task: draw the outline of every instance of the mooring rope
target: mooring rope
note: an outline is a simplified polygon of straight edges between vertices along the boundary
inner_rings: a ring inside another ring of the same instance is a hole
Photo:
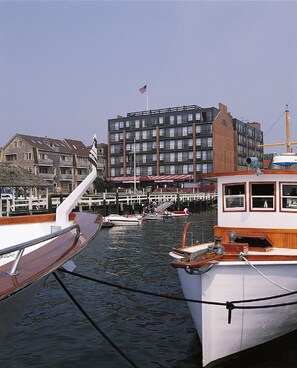
[[[175,296],[163,294],[132,288],[102,280],[97,279],[71,271],[69,271],[63,268],[59,268],[59,271],[75,276],[91,281],[101,284],[133,292],[142,294],[147,295],[163,298],[174,300],[190,302],[207,304],[214,305],[222,306],[226,307],[226,303],[222,302],[212,302],[204,301],[193,299],[189,299],[182,297]]]
[[[75,298],[70,292],[62,281],[54,271],[53,274],[56,279],[73,302],[81,312],[87,319],[96,329],[108,342],[119,354],[123,357],[135,368],[141,368],[133,361],[115,344],[104,332],[93,320],[82,307]],[[63,269],[59,269],[60,272]]]
[[[179,301],[196,303],[214,305],[219,306],[223,306],[229,309],[228,307],[231,302],[234,306],[233,310],[234,309],[253,309],[266,308],[286,306],[288,305],[297,304],[297,301],[288,303],[283,303],[271,305],[245,306],[236,306],[233,304],[238,304],[255,302],[259,301],[270,300],[289,296],[297,294],[297,291],[293,291],[288,293],[266,297],[254,299],[241,300],[229,302],[213,302],[187,298],[169,295],[152,292],[129,287],[110,282],[103,280],[96,279],[92,277],[84,275],[71,271],[69,271],[63,268],[59,268],[59,271],[91,281],[101,284],[133,292],[152,296]]]
[[[179,301],[196,303],[212,305],[220,306],[224,306],[228,311],[228,324],[231,324],[232,311],[235,309],[257,309],[274,308],[287,306],[292,305],[297,305],[297,301],[285,303],[262,305],[247,306],[245,305],[234,305],[237,304],[243,304],[262,301],[266,300],[270,300],[280,298],[297,294],[297,291],[293,291],[285,294],[276,295],[268,297],[252,299],[234,301],[218,302],[213,302],[186,298],[168,295],[152,292],[132,288],[117,284],[102,280],[99,280],[85,275],[79,274],[75,272],[69,271],[63,268],[59,268],[59,270],[65,273],[85,279],[91,281],[101,284],[133,292],[152,296]]]
[[[275,282],[265,275],[258,269],[245,257],[244,257],[243,253],[240,253],[239,255],[241,259],[242,259],[251,267],[264,278],[271,283],[279,288],[280,288],[286,291],[291,292],[293,291],[287,288],[280,285]]]

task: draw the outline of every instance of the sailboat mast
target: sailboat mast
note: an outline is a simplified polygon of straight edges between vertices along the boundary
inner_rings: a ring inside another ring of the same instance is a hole
[[[288,105],[286,105],[286,140],[287,152],[289,153],[291,152],[290,137],[290,117],[288,107]]]

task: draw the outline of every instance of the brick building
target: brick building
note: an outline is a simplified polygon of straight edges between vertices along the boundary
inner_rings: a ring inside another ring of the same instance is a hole
[[[212,107],[208,108],[202,108],[196,105],[184,106],[128,113],[126,117],[119,116],[115,119],[109,119],[108,124],[108,176],[116,182],[126,182],[136,176],[140,182],[142,177],[151,178],[166,176],[179,177],[180,185],[183,180],[189,181],[189,175],[193,182],[198,182],[200,173],[222,172],[238,170],[245,167],[245,158],[249,156],[256,156],[263,163],[263,148],[259,146],[263,141],[263,134],[259,123],[246,123],[232,117],[225,105],[219,103],[219,108]]]

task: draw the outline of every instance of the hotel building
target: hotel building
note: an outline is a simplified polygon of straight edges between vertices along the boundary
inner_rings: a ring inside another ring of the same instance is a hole
[[[119,183],[131,180],[137,176],[138,180],[142,177],[150,178],[165,177],[179,178],[180,181],[189,181],[198,182],[201,173],[221,172],[247,169],[245,162],[247,156],[256,156],[262,164],[263,160],[263,134],[259,123],[247,123],[232,117],[226,106],[220,103],[218,108],[213,107],[205,108],[194,105],[167,108],[128,113],[126,117],[121,116],[108,120],[108,177]]]

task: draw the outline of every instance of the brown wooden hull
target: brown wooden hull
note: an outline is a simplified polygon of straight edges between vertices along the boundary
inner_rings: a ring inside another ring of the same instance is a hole
[[[11,276],[7,273],[11,268],[13,262],[0,266],[0,299],[1,331],[0,338],[3,338],[7,332],[5,326],[8,328],[12,325],[24,306],[28,303],[50,273],[54,271],[81,251],[92,241],[101,228],[102,222],[102,216],[86,213],[76,213],[74,216],[74,222],[78,224],[80,229],[80,233],[77,237],[75,231],[71,231],[58,237],[36,250],[23,256],[18,267],[19,274]],[[55,215],[38,215],[34,216],[23,216],[11,218],[0,219],[0,224],[40,222],[53,221]]]

